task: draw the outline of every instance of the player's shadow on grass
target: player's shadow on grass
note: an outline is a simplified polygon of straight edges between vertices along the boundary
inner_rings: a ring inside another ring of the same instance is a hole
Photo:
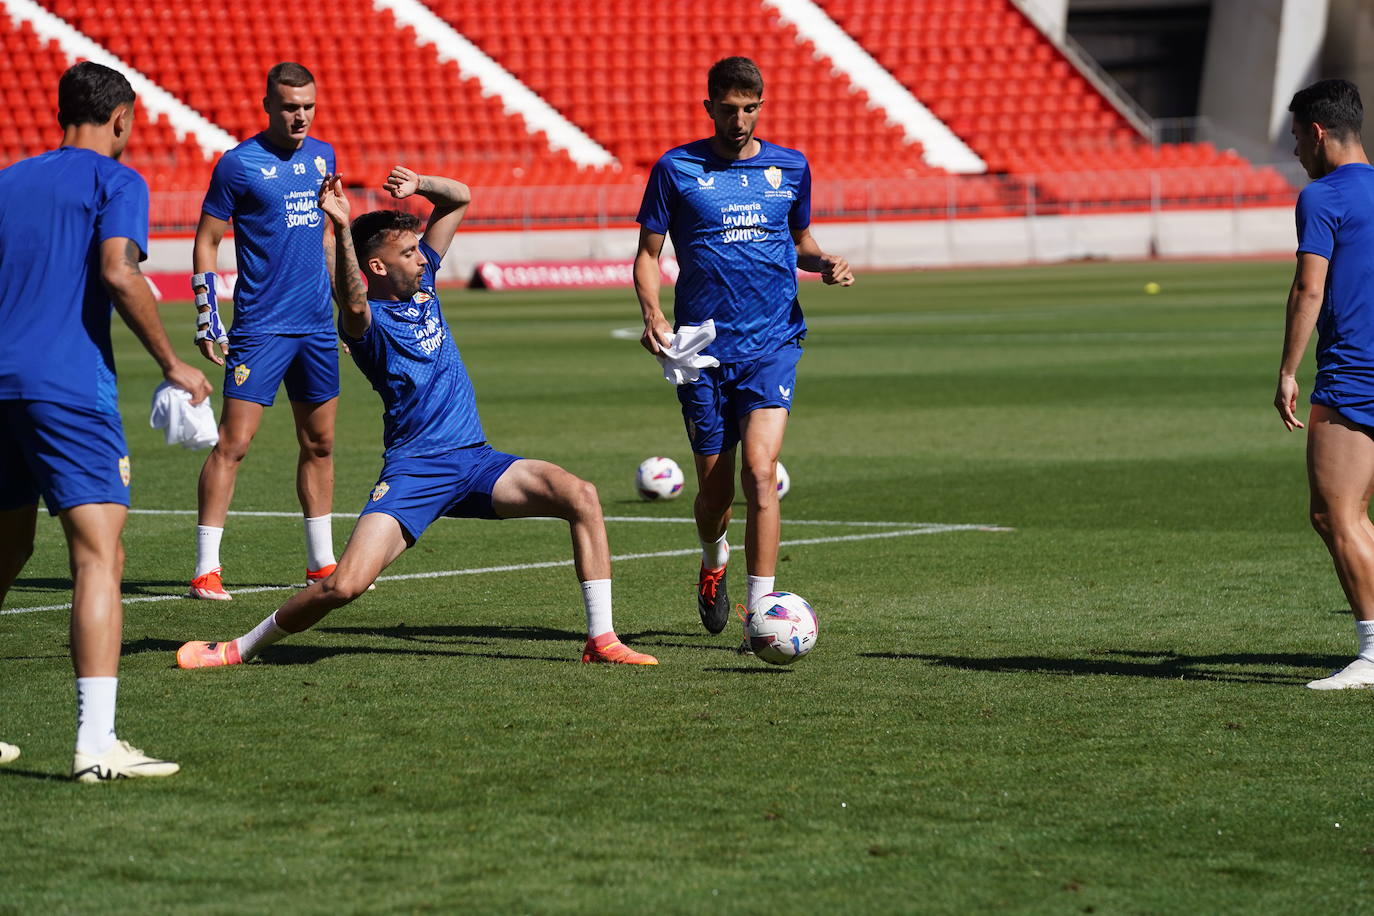
[[[275,665],[309,665],[336,656],[359,655],[385,655],[401,657],[475,657],[502,660],[525,660],[563,663],[570,657],[577,661],[581,654],[570,651],[567,656],[556,657],[523,655],[502,651],[480,651],[496,639],[528,641],[562,641],[580,649],[584,637],[574,632],[537,627],[465,626],[393,626],[389,627],[320,627],[310,631],[320,635],[343,635],[375,640],[393,639],[410,644],[405,646],[365,645],[328,646],[309,642],[308,634],[299,642],[284,642],[267,648],[257,657],[264,663]],[[182,643],[163,639],[146,638],[123,644],[123,654],[167,653],[174,656]]]
[[[327,646],[309,642],[310,635],[303,636],[300,642],[287,641],[266,648],[259,657],[264,663],[280,665],[309,665],[335,656],[370,655],[441,657],[475,657],[502,660],[528,660],[560,663],[578,659],[585,634],[556,628],[515,625],[397,625],[381,627],[318,627],[309,632],[324,636],[358,637],[369,642],[391,640],[406,644],[401,646],[365,644]],[[708,645],[655,641],[656,637],[685,637],[683,632],[650,630],[622,635],[629,644],[657,648],[666,646],[734,652],[736,644]],[[520,654],[494,649],[482,652],[482,647],[493,646],[500,641],[565,643],[573,647],[568,654],[554,657]],[[163,653],[174,656],[182,643],[165,639],[144,638],[123,644],[122,654],[128,656],[151,653]],[[743,668],[714,669],[724,671],[755,671],[771,669]]]
[[[675,631],[648,630],[621,634],[622,639],[629,645],[657,648],[675,648],[712,651],[734,652],[738,645],[738,637],[718,644],[707,644],[688,642],[674,642],[668,640],[687,638],[695,634],[710,637],[702,629],[691,632]]]
[[[955,669],[996,673],[1025,673],[1076,676],[1094,675],[1259,684],[1291,685],[1304,683],[1348,663],[1349,656],[1306,654],[1238,654],[1186,655],[1177,653],[1107,650],[1092,658],[1059,658],[1038,656],[972,657],[909,653],[860,653],[861,657],[920,661]],[[1284,673],[1279,669],[1299,669],[1302,673]],[[1238,667],[1260,670],[1233,670]]]
[[[23,778],[42,781],[71,782],[70,775],[31,770],[17,769],[12,766],[0,767],[0,777]]]
[[[137,580],[125,579],[122,583],[122,596],[129,597],[150,595],[159,596],[167,596],[167,589],[173,589],[184,595],[189,580]],[[72,579],[65,577],[31,577],[16,579],[10,591],[61,591],[70,592],[72,588]],[[279,582],[263,583],[235,583],[235,587],[263,587],[282,586]]]

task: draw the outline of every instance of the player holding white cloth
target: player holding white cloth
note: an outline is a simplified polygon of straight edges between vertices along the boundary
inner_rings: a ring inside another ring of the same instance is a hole
[[[673,332],[661,309],[659,256],[667,233],[672,235],[680,267],[673,315],[678,327],[714,320],[716,338],[700,352],[719,361],[718,367],[700,366],[699,378],[684,378],[676,389],[692,446],[699,487],[693,511],[703,552],[698,584],[698,609],[703,624],[712,634],[723,631],[730,617],[725,577],[729,549],[726,536],[734,494],[735,451],[741,443],[741,477],[747,508],[745,547],[748,570],[748,607],[773,588],[780,534],[776,465],[793,400],[796,372],[807,330],[797,297],[796,268],[819,273],[826,284],[850,285],[855,281],[846,259],[823,252],[809,232],[811,177],[808,162],[800,152],[769,143],[753,136],[763,102],[763,80],[756,65],[744,57],[719,60],[709,71],[705,108],[714,123],[714,136],[667,151],[653,167],[637,220],[642,227],[633,273],[644,326],[642,345],[657,357],[672,342]]]
[[[0,366],[0,605],[34,549],[38,496],[63,527],[72,574],[71,655],[76,675],[77,731],[72,776],[81,783],[175,774],[177,763],[153,758],[116,737],[115,720],[122,626],[121,582],[124,559],[121,537],[128,513],[131,468],[119,411],[110,332],[111,308],[116,308],[173,385],[190,393],[192,402],[203,403],[212,388],[202,372],[179,360],[168,340],[139,262],[147,256],[149,191],[141,176],[118,161],[131,136],[136,95],[124,75],[88,60],[64,72],[58,87],[58,119],[63,131],[61,147],[0,170]],[[20,748],[0,741],[0,764],[18,758]]]

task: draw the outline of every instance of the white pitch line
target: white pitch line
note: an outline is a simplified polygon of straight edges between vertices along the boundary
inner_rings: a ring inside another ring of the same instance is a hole
[[[995,526],[965,524],[961,525],[950,524],[891,531],[781,541],[779,547],[786,547],[933,534],[962,531],[1001,532],[1014,530]],[[453,577],[501,572],[511,572],[572,566],[572,559],[561,560],[387,576],[381,576],[375,581],[384,582]],[[663,551],[613,555],[612,562],[620,562],[642,559],[700,555],[699,547]],[[71,603],[0,610],[0,616],[70,609]],[[183,594],[124,597],[122,604],[149,603],[185,599]],[[261,586],[233,590],[231,594],[237,596],[272,591],[299,590],[300,586]]]
[[[843,527],[919,528],[928,527],[943,527],[942,523],[785,519],[784,526],[801,525]],[[669,517],[605,516],[604,521],[617,523],[696,524],[692,517]],[[272,518],[301,518],[301,512],[271,511],[246,511],[234,510],[229,512],[229,516]],[[130,509],[129,514],[154,515],[196,515],[198,510],[152,509]],[[530,517],[519,519],[511,519],[506,521],[562,521],[551,517]],[[332,513],[331,518],[348,519],[357,519],[357,513]]]

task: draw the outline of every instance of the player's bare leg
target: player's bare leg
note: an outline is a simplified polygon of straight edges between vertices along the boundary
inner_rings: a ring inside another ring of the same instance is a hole
[[[402,528],[394,517],[381,513],[369,513],[360,518],[334,571],[324,579],[314,582],[295,594],[251,631],[235,640],[220,642],[189,642],[180,647],[176,656],[179,667],[186,669],[239,664],[286,636],[309,629],[333,610],[349,603],[365,592],[379,574],[407,549],[408,543]]]
[[[735,492],[734,479],[735,451],[734,447],[715,455],[693,455],[699,489],[694,504],[694,517],[703,551],[697,586],[698,611],[703,625],[711,634],[718,634],[724,630],[729,620],[730,608],[726,578],[729,550],[726,534],[732,515],[732,504]]]
[[[198,524],[223,528],[233,496],[238,471],[260,426],[264,408],[261,404],[227,396],[223,402],[219,431],[219,440],[208,455],[199,478],[198,491]]]
[[[741,483],[747,506],[745,541],[747,584],[745,614],[764,595],[773,591],[780,536],[780,516],[776,485],[776,465],[789,412],[783,408],[762,408],[750,412],[741,421]],[[751,651],[746,635],[737,648],[738,653],[745,654]]]
[[[297,475],[297,493],[305,518],[307,550],[306,584],[326,577],[335,565],[332,541],[332,498],[334,486],[333,449],[338,398],[319,403],[291,402],[299,447]]]
[[[33,552],[36,525],[37,503],[10,510],[0,511],[0,577],[0,606],[2,606],[9,590]]]
[[[225,397],[219,427],[219,440],[207,457],[198,482],[197,562],[188,597],[229,601],[230,596],[223,588],[219,555],[220,542],[235,488],[237,474],[260,425],[264,409],[263,405],[237,398]]]
[[[1330,677],[1309,683],[1315,690],[1374,686],[1374,526],[1368,516],[1369,501],[1374,493],[1374,440],[1366,430],[1344,418],[1336,411],[1321,405],[1313,405],[1308,427],[1308,467],[1312,524],[1328,548],[1341,584],[1353,612],[1360,641],[1360,654],[1353,663]]]
[[[777,493],[776,467],[789,415],[785,408],[765,408],[750,412],[741,422],[742,440],[741,483],[747,506],[747,519],[745,539],[746,560],[750,576],[774,578],[780,537],[780,508]]]
[[[116,738],[114,725],[122,628],[121,582],[124,560],[121,536],[128,509],[118,504],[98,503],[77,506],[58,513],[68,542],[73,591],[70,637],[78,700],[78,727],[72,777],[85,783],[135,776],[166,776],[176,773],[180,767],[169,761],[154,759]]]
[[[303,510],[308,517],[328,515],[332,510],[332,498],[334,486],[333,453],[335,422],[338,398],[317,404],[291,403],[296,425],[297,438],[300,447],[297,474],[297,493]]]
[[[58,514],[68,541],[70,566],[73,582],[71,625],[72,660],[77,677],[116,677],[121,649],[122,621],[121,587],[124,553],[120,538],[127,515],[127,508],[119,504],[99,503],[77,506]]]
[[[657,660],[651,656],[631,650],[620,642],[614,631],[611,604],[611,560],[599,495],[594,485],[549,462],[522,458],[510,466],[497,481],[492,492],[493,511],[501,518],[515,518],[549,516],[564,519],[569,523],[575,572],[581,584],[588,625],[588,639],[584,648],[583,661],[646,665],[657,665]]]

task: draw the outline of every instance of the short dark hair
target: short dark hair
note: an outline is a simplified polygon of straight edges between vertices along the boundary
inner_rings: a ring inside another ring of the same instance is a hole
[[[364,214],[353,220],[350,229],[356,255],[361,263],[371,256],[390,234],[404,232],[414,233],[421,227],[421,221],[415,214],[393,209],[372,211]]]
[[[1288,109],[1301,124],[1318,123],[1341,141],[1358,135],[1362,124],[1363,108],[1358,89],[1354,83],[1343,79],[1329,79],[1319,81],[1295,93]]]
[[[293,87],[302,87],[315,83],[315,79],[309,70],[304,66],[298,63],[288,61],[276,64],[268,72],[266,82],[266,93],[271,94],[274,85],[283,85]]]
[[[63,127],[86,124],[102,125],[107,124],[118,106],[135,102],[136,95],[125,75],[111,68],[91,61],[82,61],[67,69],[60,79],[58,90],[58,122]]]
[[[707,84],[708,98],[714,101],[734,90],[762,97],[764,85],[760,70],[752,60],[744,57],[734,56],[719,60],[709,69]]]

